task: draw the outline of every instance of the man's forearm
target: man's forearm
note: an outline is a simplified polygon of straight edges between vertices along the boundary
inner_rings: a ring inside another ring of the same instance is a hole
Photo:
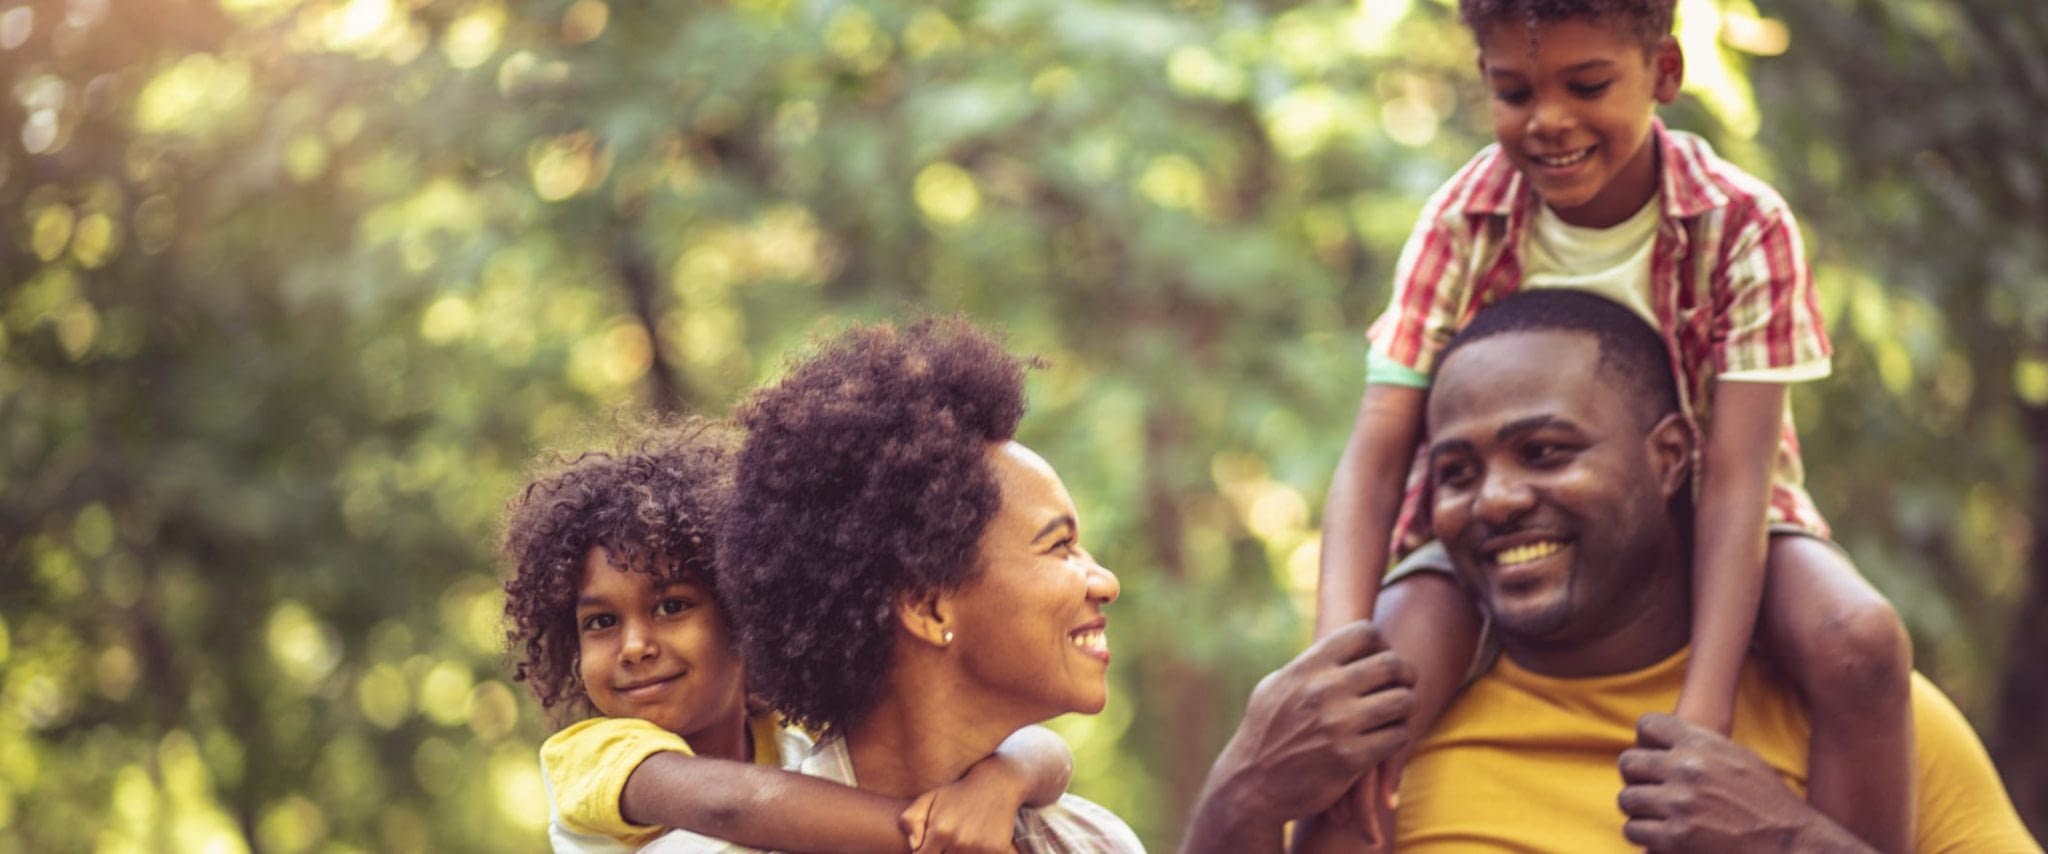
[[[1282,847],[1284,821],[1270,816],[1257,807],[1256,800],[1247,788],[1230,780],[1230,772],[1226,769],[1222,775],[1213,775],[1197,802],[1180,847],[1180,854],[1280,854]]]

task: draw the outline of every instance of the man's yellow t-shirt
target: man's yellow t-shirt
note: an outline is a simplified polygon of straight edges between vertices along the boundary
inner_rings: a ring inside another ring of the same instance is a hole
[[[659,752],[696,755],[683,738],[642,718],[602,717],[582,721],[553,734],[540,749],[543,774],[551,799],[551,839],[557,851],[608,851],[620,844],[630,851],[668,832],[669,828],[632,825],[622,815],[620,801],[627,781],[640,764]],[[808,738],[785,726],[780,716],[771,713],[754,716],[748,722],[753,748],[753,764],[779,768],[802,757],[808,747]]]
[[[1625,819],[1616,802],[1622,783],[1616,763],[1620,753],[1634,745],[1637,718],[1675,707],[1688,655],[1683,651],[1654,666],[1627,674],[1583,679],[1553,679],[1518,667],[1505,656],[1463,692],[1432,731],[1421,740],[1402,777],[1396,827],[1398,851],[1635,851],[1620,832]],[[2040,852],[2040,846],[2029,837],[1979,740],[1950,701],[1916,672],[1911,688],[1918,753],[1918,852]],[[1787,682],[1753,657],[1742,671],[1732,738],[1753,750],[1803,797],[1809,729],[1806,711]]]

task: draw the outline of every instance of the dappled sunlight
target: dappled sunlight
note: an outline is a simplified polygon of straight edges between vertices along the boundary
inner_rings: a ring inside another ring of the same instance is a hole
[[[509,665],[498,526],[538,455],[610,443],[648,407],[719,417],[809,342],[859,320],[954,311],[1007,331],[1013,349],[1042,356],[1019,435],[1061,469],[1094,554],[1120,575],[1107,712],[1052,722],[1077,755],[1073,790],[1121,812],[1154,849],[1171,850],[1185,818],[1188,770],[1223,743],[1253,681],[1298,649],[1314,616],[1324,495],[1358,402],[1370,324],[1425,199],[1492,137],[1489,101],[1453,0],[1010,4],[441,0],[152,0],[140,14],[103,0],[0,3],[0,98],[0,441],[0,850],[203,851],[543,850],[547,804],[534,753],[551,724]],[[1913,627],[1919,662],[1980,722],[2027,672],[2014,614],[2039,588],[2035,469],[2048,398],[2039,82],[1995,57],[2048,55],[2024,26],[1985,31],[1987,0],[1895,3],[1870,16],[1838,5],[1679,0],[1684,94],[1659,114],[1781,190],[1797,213],[1835,351],[1833,377],[1794,388],[1811,488],[1842,541]]]

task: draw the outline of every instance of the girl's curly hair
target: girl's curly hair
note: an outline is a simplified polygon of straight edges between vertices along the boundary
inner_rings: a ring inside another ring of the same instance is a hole
[[[782,382],[754,393],[735,416],[748,433],[737,463],[734,493],[720,517],[718,554],[755,688],[786,715],[812,729],[842,731],[868,713],[879,699],[894,640],[893,607],[899,593],[955,589],[977,575],[977,542],[1000,502],[999,488],[985,459],[990,443],[1010,440],[1025,408],[1022,381],[1027,363],[1007,353],[994,337],[959,318],[931,318],[899,330],[887,324],[851,328],[796,365]]]
[[[1528,23],[1534,29],[1536,25],[1574,19],[1607,21],[1624,26],[1648,48],[1672,32],[1676,0],[1459,0],[1459,13],[1462,23],[1477,37],[1483,39],[1487,29],[1496,23],[1509,20]]]
[[[709,587],[716,602],[721,596],[714,566],[713,518],[730,484],[732,440],[728,432],[707,421],[695,419],[642,431],[643,437],[619,452],[592,451],[573,456],[550,451],[539,458],[536,477],[508,504],[501,548],[514,573],[505,584],[508,641],[517,657],[514,680],[528,682],[538,700],[560,723],[590,714],[589,698],[578,677],[575,614],[578,585],[590,549],[602,545],[613,567],[655,574],[664,580],[688,577]]]

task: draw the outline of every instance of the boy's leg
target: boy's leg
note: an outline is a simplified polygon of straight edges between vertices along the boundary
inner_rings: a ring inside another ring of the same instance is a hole
[[[1827,542],[1808,535],[1774,532],[1769,547],[1766,585],[1759,622],[1759,639],[1774,661],[1795,681],[1808,703],[1812,726],[1808,776],[1809,802],[1875,847],[1888,852],[1911,851],[1914,831],[1915,752],[1909,694],[1912,652],[1907,634],[1895,610],[1853,567],[1846,555]]]

